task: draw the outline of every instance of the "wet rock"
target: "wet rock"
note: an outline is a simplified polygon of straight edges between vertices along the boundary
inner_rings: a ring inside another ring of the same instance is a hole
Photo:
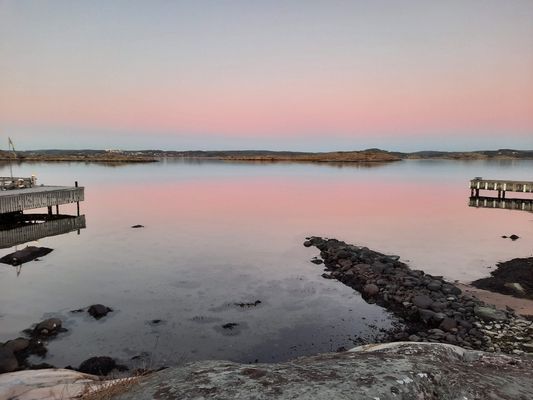
[[[310,247],[314,245],[313,244],[310,240],[308,240],[304,242],[304,246],[306,247]]]
[[[60,332],[66,331],[66,329],[62,328],[62,321],[57,318],[49,318],[37,324],[33,331],[33,336],[52,336],[56,335]]]
[[[490,277],[479,279],[473,282],[472,285],[478,288],[522,298],[526,298],[533,299],[533,257],[527,258],[517,258],[504,262],[498,264],[496,269],[492,271]]]
[[[434,280],[429,283],[428,282],[427,288],[432,291],[438,291],[441,289],[442,285],[442,283],[441,282],[437,280]]]
[[[517,234],[513,234],[508,237],[513,241],[517,240],[518,238],[519,240],[519,236],[515,235]]]
[[[15,371],[19,366],[17,359],[14,353],[11,349],[2,346],[0,349],[0,373],[5,373]]]
[[[15,353],[26,350],[30,345],[30,341],[27,339],[19,337],[19,338],[14,339],[9,341],[5,343],[3,347],[10,350]]]
[[[23,249],[9,254],[1,258],[0,259],[0,263],[8,264],[13,266],[17,266],[22,264],[33,260],[40,257],[43,257],[54,250],[49,248],[44,247],[28,246]]]
[[[91,305],[88,309],[88,312],[92,317],[96,319],[100,319],[106,316],[108,313],[113,311],[112,309],[108,307],[101,304],[93,304],[95,305]]]
[[[131,226],[131,228],[136,229],[140,228],[144,228],[144,226],[140,224],[136,224],[136,225]]]
[[[238,326],[240,324],[231,322],[229,323],[227,323],[223,325],[222,326],[223,329],[231,330]]]
[[[312,259],[311,262],[317,265],[319,265],[323,263],[323,260],[315,258],[316,259]]]
[[[93,357],[86,360],[79,365],[78,371],[89,374],[101,376],[105,376],[115,369],[122,371],[127,370],[127,367],[117,364],[113,358],[106,356],[100,356],[98,357]]]

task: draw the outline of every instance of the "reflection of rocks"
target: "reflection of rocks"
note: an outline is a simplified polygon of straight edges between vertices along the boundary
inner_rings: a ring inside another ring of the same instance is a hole
[[[94,304],[96,305],[91,305],[88,309],[88,313],[93,317],[96,319],[100,319],[106,316],[108,313],[113,311],[112,309],[108,307],[101,304]]]
[[[21,250],[16,251],[5,256],[0,259],[0,263],[3,263],[11,265],[16,266],[20,265],[46,255],[54,250],[49,248],[44,247],[28,246]]]
[[[390,400],[395,399],[428,399],[453,400],[457,399],[502,400],[528,398],[533,391],[533,361],[526,357],[496,355],[463,349],[455,346],[432,343],[391,343],[393,344],[363,346],[347,352],[326,354],[299,358],[286,363],[270,364],[239,364],[226,361],[201,361],[155,373],[145,378],[142,383],[117,396],[117,400],[163,400],[208,398],[213,399],[333,399],[337,398]]]
[[[463,294],[459,288],[439,277],[426,274],[422,271],[412,270],[397,258],[373,251],[367,248],[350,245],[334,239],[328,240],[314,237],[306,241],[319,248],[329,275],[362,293],[364,298],[376,303],[392,312],[402,319],[405,325],[405,332],[400,332],[390,336],[389,340],[410,340],[456,344],[469,349],[479,349],[493,352],[498,351],[517,353],[528,351],[533,343],[533,323],[519,318],[511,311],[498,310],[469,295]]]

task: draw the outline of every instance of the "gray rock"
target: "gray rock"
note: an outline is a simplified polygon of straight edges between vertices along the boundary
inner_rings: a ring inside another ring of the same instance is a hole
[[[482,306],[475,306],[474,311],[475,315],[482,319],[486,321],[503,321],[507,320],[507,316],[506,316],[505,312],[490,307]]]
[[[427,288],[432,291],[438,291],[441,289],[442,285],[442,283],[441,282],[437,280],[434,280],[429,283],[428,282]]]
[[[420,308],[426,309],[430,307],[433,302],[433,301],[429,296],[425,295],[418,295],[413,297],[412,302],[414,305]]]
[[[365,296],[372,297],[376,296],[379,292],[379,288],[377,285],[373,284],[368,284],[364,286],[362,291]]]
[[[439,328],[447,332],[451,332],[453,330],[457,328],[457,322],[453,319],[449,318],[445,318],[441,323],[439,326]]]
[[[311,357],[304,357],[284,363],[274,364],[241,364],[225,361],[206,361],[196,362],[154,373],[141,380],[124,393],[118,394],[117,400],[235,399],[239,400],[248,399],[264,400],[273,399],[378,399],[382,400],[415,399],[427,399],[452,400],[460,399],[497,400],[527,398],[528,394],[533,393],[533,361],[523,356],[504,356],[470,351],[451,345],[409,342],[367,346],[340,353],[323,354]]]

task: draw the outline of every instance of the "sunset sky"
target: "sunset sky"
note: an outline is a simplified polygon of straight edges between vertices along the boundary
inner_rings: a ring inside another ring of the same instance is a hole
[[[48,1],[0,0],[0,148],[5,149],[9,135],[20,149],[54,148],[199,149],[350,150],[378,147],[390,150],[461,150],[505,148],[533,149],[533,0],[440,0],[208,1]]]

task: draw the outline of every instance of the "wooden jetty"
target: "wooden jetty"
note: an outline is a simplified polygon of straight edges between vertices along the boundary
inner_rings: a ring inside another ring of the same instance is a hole
[[[60,235],[74,231],[79,231],[86,227],[85,215],[77,216],[56,216],[52,219],[47,219],[42,222],[38,222],[22,224],[8,229],[0,229],[0,248],[7,248],[33,241],[46,237]],[[36,215],[37,219],[42,219],[47,216],[42,215]]]
[[[26,210],[32,209],[47,208],[49,215],[52,215],[52,209],[55,205],[56,210],[56,214],[59,214],[59,206],[72,203],[77,203],[77,215],[80,216],[79,206],[79,202],[84,200],[84,187],[78,187],[77,181],[73,187],[63,186],[36,186],[29,184],[27,180],[33,178],[0,178],[0,217],[6,217],[12,214],[22,213]]]
[[[529,193],[533,193],[533,182],[529,181],[496,180],[484,179],[480,177],[476,177],[470,181],[471,197],[480,197],[480,190],[497,191],[498,193],[498,199],[505,199],[506,196],[506,192]]]

